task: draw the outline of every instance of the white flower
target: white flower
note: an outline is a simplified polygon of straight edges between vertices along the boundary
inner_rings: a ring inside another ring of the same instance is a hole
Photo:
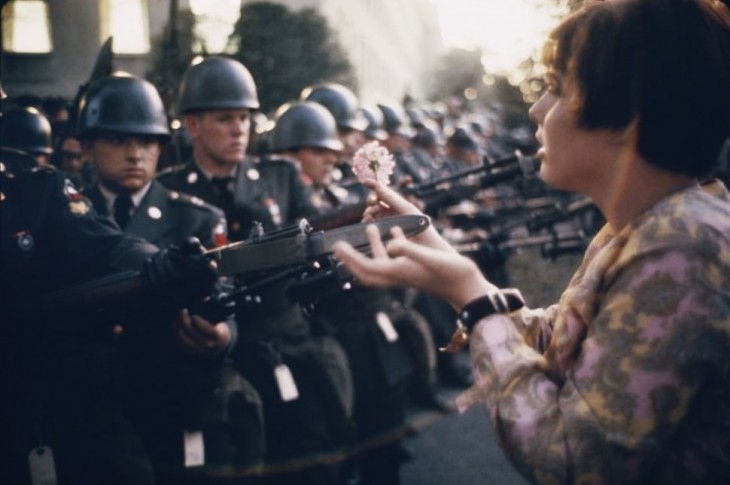
[[[359,181],[363,182],[367,180],[376,180],[386,185],[390,183],[390,176],[393,172],[395,166],[395,162],[391,153],[376,141],[372,141],[362,146],[355,154],[353,158],[353,170]]]

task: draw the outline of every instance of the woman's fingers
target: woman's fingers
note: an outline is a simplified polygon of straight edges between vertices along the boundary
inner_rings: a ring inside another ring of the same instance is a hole
[[[365,228],[370,245],[373,258],[384,258],[388,257],[386,249],[382,241],[378,227],[374,225],[370,225]]]
[[[337,242],[333,248],[335,255],[361,283],[367,286],[374,286],[381,287],[394,285],[395,283],[390,277],[387,268],[384,263],[391,261],[385,258],[377,259],[368,257],[361,253],[345,242]]]

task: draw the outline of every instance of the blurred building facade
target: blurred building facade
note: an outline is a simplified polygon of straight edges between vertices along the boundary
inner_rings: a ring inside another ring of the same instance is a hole
[[[143,77],[149,70],[152,40],[163,36],[168,20],[171,0],[5,0],[3,10],[2,86],[9,95],[33,94],[40,96],[59,95],[71,99],[80,85],[88,79],[101,45],[110,35],[114,35],[114,67]],[[436,9],[428,0],[277,0],[292,9],[312,7],[324,16],[337,34],[355,69],[360,97],[369,102],[391,99],[398,101],[407,93],[415,97],[425,96],[432,76],[429,72],[440,52],[441,38]],[[206,0],[177,0],[179,9],[188,9],[194,1],[200,4]]]

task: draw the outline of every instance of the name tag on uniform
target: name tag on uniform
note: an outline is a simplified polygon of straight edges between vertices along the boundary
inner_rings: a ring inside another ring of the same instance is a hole
[[[391,320],[387,314],[383,312],[378,312],[376,315],[376,321],[381,331],[385,337],[387,342],[393,343],[397,341],[399,337],[398,333],[393,325]]]
[[[184,430],[184,467],[192,467],[203,466],[205,462],[204,443],[202,431],[192,431]]]
[[[292,374],[288,366],[284,364],[279,364],[274,370],[275,375],[281,398],[285,402],[296,400],[299,396],[296,384]]]
[[[47,446],[41,446],[31,450],[28,458],[31,481],[32,485],[56,485],[57,481],[54,456],[51,448]]]

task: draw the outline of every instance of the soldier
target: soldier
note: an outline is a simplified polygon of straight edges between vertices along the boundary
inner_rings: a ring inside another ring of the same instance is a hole
[[[170,328],[146,326],[144,341],[125,334],[125,385],[127,410],[140,432],[157,468],[166,470],[158,479],[176,483],[186,467],[233,465],[242,466],[255,464],[263,458],[263,444],[260,399],[252,387],[247,385],[243,397],[250,397],[243,411],[248,413],[250,426],[241,430],[224,417],[204,412],[204,408],[214,406],[226,383],[224,379],[234,378],[226,360],[236,329],[233,319],[210,321],[204,317],[185,312]],[[112,76],[100,80],[91,86],[82,103],[77,133],[84,153],[97,167],[98,182],[85,191],[99,213],[111,216],[126,233],[143,238],[162,248],[181,244],[190,237],[196,237],[208,248],[225,243],[225,220],[221,211],[194,197],[168,190],[154,179],[162,146],[170,137],[165,111],[158,92],[148,81],[129,76]],[[232,438],[223,439],[216,427],[227,429]],[[202,459],[194,462],[190,457],[201,452]],[[130,334],[141,327],[136,325],[125,333]],[[204,475],[200,468],[195,468],[195,475]],[[154,334],[149,327],[161,330]],[[150,318],[146,311],[142,318]],[[152,318],[166,318],[155,314]]]
[[[4,151],[0,163],[0,292],[3,296],[0,323],[0,381],[3,391],[0,407],[0,480],[4,483],[72,483],[153,484],[150,465],[143,448],[120,408],[115,385],[116,347],[113,321],[100,317],[96,308],[54,309],[34,298],[119,271],[143,267],[139,281],[142,289],[135,301],[153,306],[159,301],[176,302],[178,293],[185,299],[201,298],[210,291],[215,276],[207,261],[175,250],[160,251],[144,241],[125,236],[95,212],[87,199],[80,195],[61,172],[46,168],[12,173],[4,165],[7,155]],[[140,299],[149,293],[154,298]],[[60,303],[70,304],[65,297]]]
[[[461,170],[465,170],[472,167],[477,166],[481,163],[481,155],[478,141],[470,128],[463,126],[458,126],[448,135],[446,143],[446,155],[452,165],[457,166],[456,171]]]
[[[321,211],[329,210],[343,203],[357,203],[357,196],[348,196],[347,190],[341,190],[332,183],[332,171],[337,161],[341,159],[340,153],[345,146],[338,136],[335,120],[327,109],[318,103],[305,101],[288,105],[278,118],[271,134],[271,149],[274,153],[283,154],[298,164],[302,181],[311,189],[313,203]]]
[[[381,103],[377,105],[383,115],[384,127],[388,135],[383,145],[394,155],[396,162],[396,167],[394,175],[395,183],[399,185],[411,183],[421,183],[430,177],[430,167],[421,164],[412,154],[412,139],[415,134],[405,114],[400,106]]]
[[[179,93],[179,109],[192,144],[193,160],[159,174],[159,180],[170,188],[194,195],[223,210],[227,219],[230,237],[234,240],[244,239],[251,235],[278,229],[319,213],[291,160],[274,159],[258,162],[245,156],[249,140],[251,112],[259,107],[256,86],[248,70],[236,60],[213,56],[189,67],[183,77]],[[341,368],[341,354],[330,367],[326,359],[338,352],[337,346],[325,349],[320,346],[328,341],[312,340],[312,332],[300,307],[288,300],[283,284],[273,284],[261,289],[251,304],[240,310],[239,315],[245,311],[246,326],[242,327],[234,354],[236,366],[254,385],[263,398],[267,446],[267,470],[278,471],[275,465],[295,458],[305,465],[286,478],[304,483],[334,483],[338,467],[330,466],[330,456],[318,458],[314,454],[332,450],[344,441],[349,428],[346,412],[328,367]]]
[[[74,185],[81,190],[89,186],[95,182],[96,177],[95,168],[91,162],[82,153],[79,141],[72,135],[62,135],[59,139],[58,147],[54,152],[51,158],[52,165],[65,172]]]
[[[331,114],[335,120],[338,137],[343,146],[332,173],[332,177],[339,186],[351,190],[359,190],[361,195],[367,192],[357,181],[350,164],[355,152],[365,143],[364,132],[368,125],[368,121],[360,110],[359,102],[355,94],[345,86],[335,83],[326,83],[305,88],[300,95],[302,100],[315,102],[325,107]]]
[[[289,162],[258,164],[246,155],[249,139],[251,111],[259,108],[256,86],[248,70],[241,64],[231,59],[213,56],[189,67],[183,78],[179,95],[179,110],[193,147],[193,160],[162,172],[158,178],[164,185],[174,190],[194,195],[224,211],[227,220],[229,238],[235,242],[248,238],[255,221],[261,223],[265,231],[281,228],[288,222],[316,214],[317,210],[310,204],[306,190],[299,181],[296,168]]]
[[[405,429],[405,385],[414,368],[407,346],[413,335],[414,317],[386,291],[359,288],[348,292],[321,296],[311,308],[309,315],[313,325],[335,336],[347,353],[355,388],[354,411],[357,435],[354,450],[355,457],[353,474],[359,472],[363,483],[397,483],[401,458],[400,439]],[[295,159],[300,163],[303,177],[313,185],[313,201],[324,213],[322,218],[337,218],[343,208],[363,203],[368,191],[355,179],[334,179],[328,175],[335,160],[340,159],[339,166],[349,170],[352,155],[365,140],[363,123],[355,114],[361,113],[356,95],[343,86],[332,83],[305,89],[306,98],[317,102],[306,101],[291,105],[280,115],[272,132],[272,149]],[[355,212],[359,221],[362,210]]]

